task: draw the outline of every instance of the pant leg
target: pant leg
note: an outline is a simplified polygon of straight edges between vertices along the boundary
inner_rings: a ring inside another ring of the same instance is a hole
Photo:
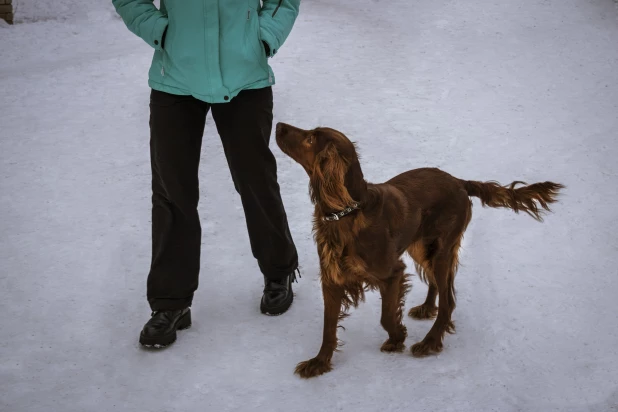
[[[244,211],[252,252],[258,263],[261,272],[268,278],[279,279],[293,272],[298,266],[298,258],[297,251],[290,232],[277,178],[277,167],[276,160],[269,147],[273,118],[273,101],[272,88],[243,91],[228,103],[212,104],[212,113],[220,137],[236,189],[240,195]]]
[[[167,310],[184,308],[191,305],[194,292],[197,290],[200,264],[201,238],[201,227],[197,209],[199,197],[198,172],[202,139],[206,117],[209,108],[207,104],[189,96],[178,96],[153,90],[151,94],[150,107],[150,150],[152,174],[152,260],[147,282],[147,298],[152,310]]]

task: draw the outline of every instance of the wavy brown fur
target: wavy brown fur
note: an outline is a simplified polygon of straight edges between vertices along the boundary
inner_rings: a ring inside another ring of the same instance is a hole
[[[311,178],[310,191],[313,201],[321,203],[330,209],[341,210],[348,206],[354,201],[350,196],[344,184],[346,171],[347,173],[348,164],[342,157],[338,155],[336,147],[332,144],[317,154],[313,169],[313,174]]]
[[[543,221],[542,215],[543,211],[551,211],[549,204],[556,203],[556,198],[560,190],[564,188],[563,185],[551,182],[536,183],[518,188],[516,188],[517,184],[526,185],[525,182],[517,181],[512,183],[508,186],[503,186],[494,181],[485,182],[469,181],[464,181],[464,186],[469,195],[480,198],[482,205],[497,208],[507,208],[511,209],[516,213],[524,211],[538,221]]]
[[[315,204],[313,231],[320,261],[320,274],[324,303],[324,323],[322,345],[316,357],[297,365],[296,373],[306,379],[332,370],[331,358],[341,345],[337,338],[337,329],[352,307],[356,307],[363,301],[367,290],[379,290],[382,300],[381,324],[389,336],[380,349],[385,352],[403,351],[407,331],[402,322],[404,303],[409,284],[402,257],[406,252],[413,258],[419,277],[429,286],[425,303],[410,310],[409,315],[417,319],[436,318],[425,338],[412,346],[411,353],[418,357],[441,352],[445,333],[456,332],[452,316],[456,303],[455,277],[459,263],[458,255],[464,233],[471,219],[472,204],[470,197],[480,197],[483,206],[509,208],[516,212],[524,211],[540,222],[544,211],[549,211],[563,185],[551,182],[515,187],[523,182],[514,182],[509,186],[502,186],[495,182],[480,182],[460,180],[439,169],[424,168],[407,171],[381,184],[369,184],[364,179],[355,145],[340,132],[327,128],[304,130],[279,123],[276,135],[279,147],[302,166],[309,176],[311,200]],[[361,209],[337,221],[323,221],[324,216],[348,207],[353,202],[360,202]]]

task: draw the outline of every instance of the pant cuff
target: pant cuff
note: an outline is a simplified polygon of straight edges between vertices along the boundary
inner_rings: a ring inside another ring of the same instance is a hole
[[[151,310],[155,311],[174,310],[180,310],[191,306],[193,297],[192,296],[188,298],[173,299],[167,298],[149,298],[148,300]]]
[[[294,263],[286,268],[282,269],[281,268],[269,269],[265,268],[260,264],[260,269],[264,276],[270,280],[279,280],[284,278],[290,275],[294,272],[299,269],[298,261],[294,261]]]

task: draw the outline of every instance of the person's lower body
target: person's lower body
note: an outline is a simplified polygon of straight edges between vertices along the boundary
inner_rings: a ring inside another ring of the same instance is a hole
[[[285,312],[293,301],[292,285],[298,265],[298,256],[289,228],[277,180],[276,160],[269,147],[273,116],[272,88],[243,91],[228,103],[209,104],[189,96],[179,96],[152,90],[150,104],[150,149],[152,173],[152,260],[147,282],[147,296],[153,315],[142,331],[139,342],[151,346],[164,346],[175,340],[175,330],[190,327],[190,307],[199,282],[201,239],[201,229],[198,211],[199,191],[198,173],[202,138],[207,114],[211,109],[224,150],[235,187],[241,198],[252,252],[264,277],[265,285],[260,307],[264,314],[279,314]]]

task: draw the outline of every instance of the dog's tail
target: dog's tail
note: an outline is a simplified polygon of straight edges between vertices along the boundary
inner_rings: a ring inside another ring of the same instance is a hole
[[[551,212],[549,205],[556,202],[560,189],[566,188],[561,184],[550,182],[544,182],[528,185],[524,182],[516,181],[507,186],[503,186],[496,182],[462,181],[465,189],[469,196],[480,198],[482,205],[495,208],[509,208],[517,213],[524,211],[538,221],[543,221],[542,214],[545,211]],[[518,188],[514,187],[519,184],[525,185]]]

